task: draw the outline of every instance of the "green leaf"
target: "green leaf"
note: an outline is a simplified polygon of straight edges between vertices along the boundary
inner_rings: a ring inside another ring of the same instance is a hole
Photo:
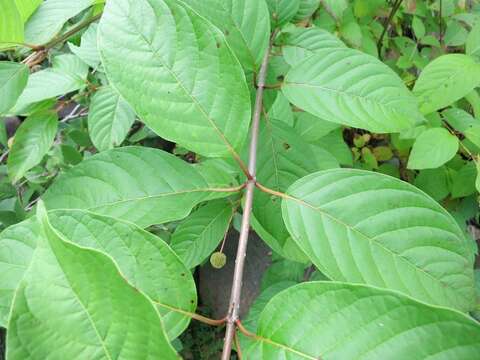
[[[296,134],[295,130],[281,122],[272,120],[263,123],[260,131],[257,166],[257,179],[262,185],[277,191],[284,192],[294,182],[304,176],[319,170],[334,168],[339,166],[335,158],[325,150],[319,149],[314,150],[310,145],[306,143]],[[257,191],[255,195],[255,201],[253,205],[253,211],[254,219],[252,223],[254,229],[267,244],[276,252],[284,257],[292,260],[305,262],[306,258],[293,241],[283,223],[281,216],[281,203],[280,199],[264,192]]]
[[[232,205],[228,200],[221,199],[209,203],[194,212],[178,226],[172,236],[170,244],[172,248],[188,268],[193,268],[207,259],[224,237],[228,229],[233,214]]]
[[[15,0],[2,0],[0,3],[0,49],[9,47],[16,44],[24,42],[24,34],[23,23],[21,15],[16,7]]]
[[[476,188],[479,193],[480,191],[480,162],[477,161],[476,163],[477,171],[477,175],[475,183]]]
[[[341,127],[339,124],[323,120],[309,113],[305,112],[296,112],[296,119],[294,127],[295,129],[304,140],[308,142],[315,142],[337,129]]]
[[[344,11],[347,9],[348,5],[348,0],[321,0],[321,2],[326,10],[330,14],[336,19],[338,20],[342,18]]]
[[[77,46],[69,42],[68,45],[70,50],[76,55],[84,62],[94,69],[98,68],[101,62],[100,57],[97,46],[97,34],[98,24],[93,22],[88,28],[82,35],[81,40],[80,46]]]
[[[317,140],[312,142],[312,147],[315,149],[320,148],[328,152],[338,160],[339,164],[347,166],[353,166],[353,158],[351,150],[345,142],[342,129],[337,129],[330,132],[326,135]]]
[[[419,100],[421,113],[427,114],[448,106],[467,95],[476,87],[480,84],[480,64],[476,62],[472,57],[461,54],[447,54],[439,57],[432,61],[424,68],[416,82],[413,91]]]
[[[452,198],[456,198],[465,197],[470,195],[476,192],[475,182],[477,175],[477,168],[475,162],[468,162],[463,166],[461,167],[459,171],[454,174],[452,178]]]
[[[358,359],[438,359],[442,358],[469,359],[475,358],[480,350],[480,325],[470,318],[458,312],[445,308],[429,306],[397,293],[377,288],[343,283],[321,282],[311,282],[293,286],[273,297],[262,312],[258,324],[257,336],[252,346],[243,350],[245,358],[252,359]]]
[[[12,62],[0,62],[0,114],[4,114],[14,106],[18,98],[24,89],[27,83],[29,74],[29,70],[27,66],[23,64]]]
[[[478,58],[480,55],[480,22],[477,22],[471,30],[467,38],[466,43],[466,54]]]
[[[101,89],[94,94],[91,101],[88,118],[88,122],[89,134],[95,147],[100,151],[107,150],[120,145],[125,139],[136,117],[135,113],[124,99],[111,87],[108,86]]]
[[[25,120],[17,130],[15,135],[14,142],[9,155],[7,163],[9,176],[13,183],[21,179],[25,174],[29,170],[40,163],[44,156],[52,145],[57,131],[58,119],[56,112],[43,112],[31,116]]]
[[[329,49],[344,48],[345,44],[334,35],[327,31],[316,27],[312,27],[308,28],[296,28],[285,33],[283,40],[282,52],[286,62],[293,67],[311,55],[315,54],[317,52],[328,48]]]
[[[52,227],[64,237],[77,245],[101,251],[110,256],[116,261],[121,272],[131,285],[139,289],[155,302],[162,317],[166,331],[171,339],[179,335],[188,325],[190,318],[175,311],[167,310],[166,305],[189,313],[196,309],[196,291],[194,281],[189,271],[163,240],[129,223],[115,219],[77,210],[50,211],[49,216]],[[0,324],[5,324],[8,316],[8,311],[15,290],[33,260],[37,249],[40,234],[38,222],[34,218],[11,227],[0,234],[1,268],[0,283],[4,289],[0,295]]]
[[[26,107],[34,103],[66,94],[83,88],[87,85],[86,80],[88,73],[88,66],[80,60],[77,56],[70,54],[55,56],[52,67],[31,74],[29,78],[25,89],[20,96],[12,112],[17,114],[23,112]]]
[[[77,0],[73,1],[67,0],[45,0],[40,6],[32,15],[25,25],[25,41],[30,44],[39,45],[46,43],[59,33],[66,22],[84,10],[93,5],[94,0]]]
[[[414,15],[412,22],[412,27],[416,38],[418,39],[422,39],[425,35],[426,31],[425,26],[423,22],[419,17],[415,16]]]
[[[363,283],[397,290],[429,303],[448,306],[467,311],[473,307],[473,254],[469,242],[451,215],[436,202],[414,186],[392,177],[363,170],[339,169],[315,173],[296,182],[289,188],[282,204],[283,218],[292,237],[320,271],[333,280]]]
[[[296,106],[325,120],[375,132],[396,132],[410,127],[422,120],[415,100],[398,76],[387,66],[374,57],[349,48],[331,48],[333,49],[320,50],[292,68],[287,75],[282,89],[287,98]]]
[[[36,249],[29,267],[15,292],[13,303],[8,325],[7,344],[7,358],[12,359],[77,358],[100,359],[177,359],[176,353],[169,343],[164,331],[160,315],[149,299],[141,292],[127,282],[114,259],[99,251],[86,247],[80,247],[55,230],[49,222],[46,212],[40,205],[38,212],[38,218],[40,231]]]
[[[221,32],[187,6],[182,7],[179,2],[171,0],[120,0],[107,2],[99,28],[99,48],[107,75],[112,84],[147,125],[159,135],[197,153],[207,156],[225,156],[229,154],[235,156],[247,136],[250,119],[250,98],[243,71]]]
[[[16,6],[21,16],[23,23],[25,23],[39,6],[42,4],[43,0],[15,0]],[[22,24],[22,28],[23,30],[23,26]]]
[[[407,167],[410,169],[427,169],[436,168],[444,164],[454,157],[458,150],[459,144],[458,138],[447,130],[443,128],[431,128],[421,133],[415,141],[410,154]]]
[[[415,177],[414,185],[426,193],[430,196],[437,201],[442,200],[447,197],[450,192],[448,174],[446,168],[442,166],[438,168],[421,170],[416,178]]]
[[[257,71],[268,45],[270,30],[270,25],[268,8],[265,1],[251,0],[182,0],[198,13],[210,21],[219,29],[223,32],[228,43],[245,69]]]
[[[270,12],[272,24],[276,27],[280,27],[294,18],[298,11],[300,7],[300,0],[266,0],[267,5]]]
[[[300,0],[299,7],[299,8],[296,14],[292,20],[294,22],[299,22],[308,18],[311,17],[318,8],[321,0]]]
[[[210,188],[205,179],[189,164],[164,151],[143,147],[124,147],[100,153],[85,160],[57,178],[45,193],[43,198],[48,209],[82,209],[105,215],[127,220],[142,227],[177,220],[183,218],[189,214],[193,207],[214,193],[222,194],[222,190]]]

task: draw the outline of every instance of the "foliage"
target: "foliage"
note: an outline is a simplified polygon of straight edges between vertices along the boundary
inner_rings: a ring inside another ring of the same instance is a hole
[[[129,359],[217,358],[223,345],[223,359],[229,359],[232,340],[236,358],[257,359],[455,358],[474,359],[480,352],[480,305],[476,242],[468,230],[479,223],[480,161],[480,2],[458,0],[106,0],[0,1],[0,148],[0,326],[6,329],[6,355],[8,359]],[[223,319],[212,319],[198,314],[198,267],[223,268],[228,260],[223,251],[228,232],[235,228],[240,234],[230,306]],[[238,318],[244,256],[250,226],[271,249],[273,262],[259,281],[260,293],[246,315]],[[226,325],[225,346],[220,342]]]

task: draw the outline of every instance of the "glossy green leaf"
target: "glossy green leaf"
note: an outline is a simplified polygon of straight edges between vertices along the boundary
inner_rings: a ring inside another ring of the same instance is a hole
[[[279,27],[292,20],[297,13],[300,7],[300,0],[266,0],[270,12],[272,23],[275,27]]]
[[[57,131],[58,121],[57,114],[53,112],[47,112],[43,113],[38,113],[29,117],[23,122],[16,132],[13,145],[10,152],[7,163],[9,176],[12,182],[16,182],[22,178],[26,172],[41,162],[42,159],[52,145]]]
[[[30,44],[39,45],[46,43],[59,33],[66,22],[84,10],[93,5],[94,0],[77,0],[73,1],[69,0],[45,0],[33,14],[25,25],[25,41]]]
[[[43,197],[48,209],[85,209],[93,212],[126,220],[134,223],[142,227],[181,219],[188,215],[194,206],[214,193],[223,194],[220,190],[210,188],[206,181],[191,165],[164,151],[143,147],[124,147],[106,151],[85,160],[57,178],[45,193]]]
[[[169,343],[163,327],[160,315],[152,303],[144,294],[127,282],[113,258],[103,253],[88,247],[80,247],[55,230],[49,222],[45,210],[40,207],[38,211],[40,233],[37,239],[37,248],[26,272],[15,293],[8,324],[7,347],[7,359],[30,359],[58,358],[75,359],[81,358],[92,359],[177,359],[175,351]]]
[[[414,144],[408,160],[408,168],[413,169],[427,169],[436,168],[444,164],[454,157],[458,150],[459,144],[458,138],[447,130],[443,128],[433,128],[425,131],[418,136]]]
[[[21,16],[23,22],[26,22],[38,7],[42,4],[43,0],[15,0],[15,3],[18,10]]]
[[[9,47],[16,44],[24,42],[24,34],[23,23],[21,15],[16,7],[15,0],[2,0],[0,3],[0,49]]]
[[[78,210],[58,210],[48,213],[53,228],[70,241],[80,246],[94,249],[106,253],[116,261],[121,272],[131,285],[139,289],[158,305],[158,311],[162,316],[165,328],[170,339],[178,336],[188,325],[190,318],[177,312],[168,310],[166,306],[189,312],[196,311],[196,291],[193,279],[189,271],[163,240],[127,222]],[[1,263],[2,275],[0,275],[0,283],[3,289],[0,295],[0,324],[5,324],[8,314],[8,309],[18,284],[33,260],[40,234],[37,221],[33,218],[9,228],[0,235]]]
[[[472,57],[461,54],[448,54],[439,57],[431,62],[424,68],[414,86],[413,93],[418,97],[422,113],[427,114],[450,105],[467,95],[476,87],[480,84],[480,63],[477,63]]]
[[[193,268],[201,263],[209,257],[223,239],[228,229],[233,214],[232,205],[228,200],[220,199],[209,203],[194,212],[178,226],[172,236],[170,244],[172,248],[188,268]]]
[[[0,114],[4,114],[14,106],[18,98],[24,89],[28,81],[29,71],[26,65],[13,62],[0,62]]]
[[[70,50],[76,55],[84,62],[94,69],[98,68],[101,62],[100,55],[98,51],[97,42],[97,34],[98,24],[93,22],[88,28],[82,35],[81,40],[80,46],[77,46],[69,42],[68,45]]]
[[[333,280],[363,283],[397,290],[429,303],[448,306],[466,311],[473,307],[473,255],[472,248],[454,219],[436,202],[414,186],[392,177],[362,170],[338,169],[315,173],[301,179],[290,187],[282,204],[283,218],[292,237],[320,271]]]
[[[244,349],[244,359],[287,359],[291,360],[320,359],[428,359],[475,359],[480,351],[480,325],[470,318],[458,312],[445,308],[429,306],[397,293],[382,289],[360,285],[326,282],[312,282],[293,286],[273,297],[262,312],[258,324],[257,337],[251,347]]]
[[[300,0],[299,8],[296,14],[292,20],[294,22],[298,22],[307,19],[314,14],[314,12],[318,9],[321,0]]]
[[[250,118],[250,98],[242,68],[220,31],[188,7],[174,0],[120,0],[107,3],[99,28],[99,48],[107,75],[113,86],[132,106],[141,119],[156,133],[188,149],[207,156],[223,156],[234,154],[242,145],[247,135]]]
[[[54,58],[52,67],[41,70],[30,75],[25,89],[20,96],[12,112],[17,113],[21,113],[28,106],[34,103],[59,96],[84,88],[87,84],[88,66],[80,60],[77,56],[70,54],[64,54]]]
[[[285,60],[289,65],[294,66],[301,62],[318,51],[329,49],[345,48],[346,47],[344,43],[334,35],[327,31],[316,27],[311,27],[309,28],[296,28],[287,32],[284,36],[282,50]]]
[[[333,122],[377,132],[397,132],[412,126],[417,122],[421,122],[422,118],[418,111],[415,99],[410,93],[401,80],[390,68],[374,57],[349,48],[319,50],[305,60],[295,66],[288,72],[282,89],[287,98],[296,106],[321,118]]]
[[[223,32],[228,43],[245,69],[250,70],[258,70],[268,45],[270,31],[269,12],[265,1],[253,0],[181,0],[191,7],[199,14],[203,16],[210,21],[219,29]]]
[[[306,143],[296,134],[294,129],[278,121],[271,120],[262,124],[259,136],[259,144],[257,166],[257,179],[262,185],[277,191],[284,192],[294,182],[302,177],[314,172],[321,170],[338,167],[338,163],[334,157],[326,151],[319,149],[314,150],[310,145]],[[281,215],[281,203],[280,199],[264,192],[259,191],[255,192],[255,200],[253,206],[253,227],[263,240],[277,253],[287,258],[298,261],[306,261],[306,257],[293,241],[283,223]]]
[[[92,141],[96,148],[100,151],[107,150],[120,145],[125,139],[136,117],[135,113],[124,99],[111,87],[107,86],[96,92],[92,97],[89,110],[88,121],[89,134]]]

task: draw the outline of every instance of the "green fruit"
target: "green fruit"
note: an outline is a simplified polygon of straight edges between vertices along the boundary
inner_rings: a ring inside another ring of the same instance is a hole
[[[221,252],[215,252],[211,255],[210,260],[211,266],[217,269],[220,269],[224,267],[226,263],[227,259],[225,254]]]

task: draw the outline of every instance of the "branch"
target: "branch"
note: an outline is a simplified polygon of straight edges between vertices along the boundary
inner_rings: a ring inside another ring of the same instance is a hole
[[[263,106],[263,98],[266,76],[270,53],[277,31],[274,31],[270,39],[270,42],[263,59],[258,78],[258,88],[256,95],[255,106],[252,121],[252,126],[249,156],[248,170],[249,176],[246,185],[245,203],[244,208],[235,264],[234,274],[227,318],[227,325],[222,356],[222,360],[229,360],[232,348],[232,343],[236,328],[236,322],[239,317],[240,298],[242,285],[243,272],[246,254],[250,224],[250,218],[252,209],[253,197],[255,186],[255,182],[258,138],[260,118]]]
[[[223,325],[226,321],[226,319],[212,319],[199,314],[190,312],[177,308],[161,303],[157,301],[153,301],[155,305],[157,305],[164,308],[172,311],[186,316],[203,323],[214,326],[219,326]]]
[[[389,15],[384,24],[382,33],[377,43],[377,47],[379,58],[382,59],[382,55],[381,53],[383,44],[383,40],[385,36],[389,26],[400,6],[403,0],[396,0],[396,2],[394,3]]]

